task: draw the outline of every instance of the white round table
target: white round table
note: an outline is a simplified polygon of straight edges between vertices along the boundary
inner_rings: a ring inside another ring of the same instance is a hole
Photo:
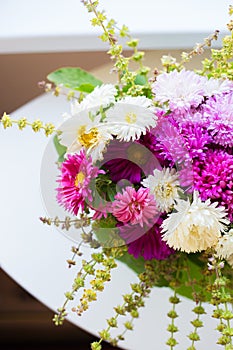
[[[15,125],[12,129],[3,130],[1,125],[0,133],[1,170],[0,175],[0,203],[1,223],[2,227],[0,233],[0,267],[20,285],[50,309],[55,310],[63,304],[65,292],[71,289],[73,279],[78,271],[78,265],[68,270],[66,260],[71,257],[70,249],[73,244],[68,238],[52,226],[44,226],[39,219],[40,215],[45,217],[46,213],[41,197],[40,188],[40,174],[42,157],[48,141],[42,132],[35,134],[28,128],[20,132]],[[141,310],[140,318],[135,321],[135,330],[127,333],[125,341],[119,344],[122,348],[132,350],[139,350],[147,348],[164,349],[166,340],[169,336],[166,330],[169,320],[165,315],[171,306],[168,302],[170,291],[165,288],[159,289],[155,287],[146,303],[146,307]],[[68,320],[83,329],[95,335],[106,326],[106,318],[113,316],[113,307],[122,303],[121,295],[130,291],[129,284],[137,279],[135,274],[120,262],[118,268],[114,270],[112,280],[99,295],[98,301],[92,303],[89,310],[80,318],[70,311]],[[37,118],[57,124],[61,122],[63,112],[69,111],[69,105],[63,97],[56,98],[50,95],[44,95],[27,104],[11,115],[17,118],[25,116],[33,120]],[[177,324],[181,330],[176,337],[179,342],[176,350],[183,350],[191,345],[186,335],[193,329],[189,322],[193,317],[190,310],[195,306],[190,301],[184,300],[178,307],[178,313],[183,316],[177,319]],[[220,349],[215,342],[215,321],[208,321],[207,327],[200,331],[202,341],[197,344],[197,349]],[[78,293],[76,301],[70,303],[70,307],[78,305],[80,295]],[[89,248],[84,248],[84,258],[90,254]],[[125,322],[124,316],[119,323]]]

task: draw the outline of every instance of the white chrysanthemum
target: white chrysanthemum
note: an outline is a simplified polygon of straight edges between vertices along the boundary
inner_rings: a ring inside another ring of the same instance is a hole
[[[169,108],[172,110],[178,110],[185,111],[192,106],[196,107],[201,103],[204,97],[204,88],[207,78],[200,76],[192,71],[187,71],[183,69],[183,70],[179,72],[175,70],[171,72],[167,73],[163,73],[158,76],[156,81],[152,85],[152,90],[155,95],[155,100],[162,103],[169,102]]]
[[[216,245],[215,249],[217,254],[219,258],[222,258],[228,260],[233,254],[233,229],[227,233],[220,237]]]
[[[89,116],[90,110],[86,110],[81,112],[75,116],[66,120],[58,129],[62,131],[61,138],[61,144],[67,147],[67,153],[71,153],[78,152],[83,148],[87,151],[87,154],[92,156],[93,162],[103,159],[103,152],[105,148],[108,141],[112,139],[112,135],[108,131],[106,128],[101,127],[100,120],[101,116],[98,116],[93,119]]]
[[[147,178],[142,181],[142,185],[150,189],[150,192],[154,195],[158,209],[164,212],[164,211],[168,212],[179,198],[178,191],[182,191],[179,186],[178,173],[173,169],[166,168],[161,171],[156,169],[154,170],[153,175],[149,175]]]
[[[114,85],[110,84],[104,84],[100,86],[96,86],[94,90],[84,98],[82,102],[80,104],[76,99],[75,101],[71,103],[71,115],[74,116],[80,112],[85,110],[88,109],[94,111],[92,112],[99,110],[100,106],[104,108],[115,102],[115,96],[117,93],[117,91]]]
[[[218,239],[221,235],[229,221],[226,217],[227,214],[224,207],[217,207],[218,203],[211,203],[209,199],[203,203],[198,196],[198,192],[194,192],[193,202],[180,200],[176,206],[175,205],[176,212],[171,213],[164,221],[162,226],[163,228],[163,240],[166,241],[169,246],[175,249],[187,252],[187,253],[201,251],[216,245]]]
[[[133,141],[140,138],[141,135],[146,133],[147,130],[156,126],[156,122],[157,118],[155,115],[153,106],[152,101],[143,96],[133,97],[129,96],[119,101],[112,107],[106,112],[106,120],[107,126],[110,131],[114,136],[121,141],[125,141],[129,142],[131,140]]]
[[[209,79],[207,79],[204,88],[204,94],[209,97],[214,95],[226,92],[230,90],[233,90],[233,82],[227,79],[216,79],[212,77]]]

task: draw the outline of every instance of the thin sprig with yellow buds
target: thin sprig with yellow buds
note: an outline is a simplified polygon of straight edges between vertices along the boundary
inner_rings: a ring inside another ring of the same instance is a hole
[[[198,43],[194,46],[192,50],[188,52],[185,52],[185,51],[181,53],[181,59],[178,63],[176,59],[176,58],[170,55],[166,55],[162,56],[161,61],[163,67],[166,72],[170,72],[174,70],[178,70],[179,71],[185,67],[185,64],[189,63],[195,56],[203,54],[206,48],[210,48],[212,44],[212,42],[217,40],[218,38],[219,32],[217,29],[215,32],[206,38],[204,40],[202,43]]]
[[[117,267],[117,265],[114,258],[107,255],[103,252],[93,253],[92,252],[90,261],[82,260],[82,266],[75,278],[72,287],[71,291],[65,292],[65,300],[62,306],[57,309],[57,314],[54,315],[53,320],[56,326],[62,325],[64,321],[67,314],[67,310],[66,310],[68,302],[74,300],[74,297],[78,291],[83,289],[83,293],[80,299],[80,303],[77,307],[73,307],[72,311],[81,316],[85,311],[89,309],[89,304],[97,299],[97,292],[100,292],[104,290],[104,283],[111,281],[111,270]],[[92,277],[91,280],[87,281],[87,277]],[[86,287],[87,283],[89,283],[89,287]]]
[[[36,133],[42,130],[44,131],[45,135],[45,136],[49,136],[53,134],[55,134],[60,135],[60,131],[56,130],[55,126],[51,123],[47,123],[45,124],[39,119],[34,120],[36,121],[30,122],[24,117],[17,120],[11,118],[11,116],[5,112],[4,112],[3,116],[0,118],[0,122],[3,126],[4,130],[5,129],[12,127],[13,125],[17,125],[20,131],[27,127],[31,127],[32,130]]]
[[[232,61],[233,57],[233,20],[230,20],[227,27],[231,34],[224,36],[222,43],[222,47],[219,49],[211,49],[211,58],[205,58],[202,63],[203,67],[199,74],[208,75],[209,77],[220,78],[227,78],[231,80],[233,79],[233,65]],[[232,16],[233,14],[233,7],[231,4],[229,7],[229,15]]]
[[[80,92],[76,97],[75,91],[71,89],[66,89],[61,85],[54,85],[54,84],[43,81],[41,81],[38,83],[38,87],[44,90],[44,92],[49,93],[56,97],[61,96],[61,95],[66,97],[67,101],[71,101],[76,100],[80,102],[82,100],[83,96],[84,95]]]
[[[103,42],[108,42],[110,47],[107,53],[109,54],[114,63],[113,70],[117,72],[118,76],[118,87],[121,95],[124,95],[125,91],[124,87],[127,88],[127,94],[131,94],[133,96],[142,95],[149,86],[150,85],[142,84],[137,84],[136,79],[139,74],[145,78],[145,82],[148,81],[147,76],[150,70],[151,69],[143,65],[144,52],[138,50],[138,39],[132,38],[127,27],[124,24],[121,28],[117,28],[116,23],[113,19],[108,20],[105,11],[99,11],[99,1],[83,0],[83,2],[89,13],[91,13],[95,16],[91,20],[92,26],[98,26],[102,29],[103,33],[100,37]],[[133,53],[127,57],[123,54],[123,46],[119,42],[119,38],[127,38],[126,44],[130,50],[133,50]],[[134,70],[130,70],[130,63],[135,61],[138,65],[138,69]]]
[[[55,218],[45,217],[40,217],[40,220],[45,224],[50,225],[48,226],[53,225],[62,229],[64,229],[67,231],[72,227],[76,228],[77,229],[85,227],[88,227],[90,224],[90,218],[84,214],[85,215],[80,215],[80,217],[78,218],[72,218],[68,216],[66,216],[63,220],[56,216]]]
[[[91,344],[91,350],[102,350],[102,342],[105,341],[110,342],[113,346],[117,346],[119,341],[124,340],[124,336],[126,332],[133,329],[133,320],[139,317],[139,309],[144,306],[144,299],[148,297],[158,277],[157,274],[153,268],[153,264],[146,262],[144,272],[138,275],[139,281],[138,283],[131,284],[131,288],[132,292],[128,294],[123,294],[123,301],[122,305],[119,305],[114,308],[115,312],[114,316],[107,320],[108,325],[106,328],[99,332],[100,340],[96,341]],[[130,319],[123,323],[124,329],[121,333],[116,336],[112,337],[111,334],[111,330],[118,327],[118,318],[121,316],[126,316],[129,315]]]
[[[223,346],[225,350],[233,350],[233,327],[231,323],[233,318],[232,305],[233,300],[232,289],[228,287],[230,283],[229,279],[222,275],[222,270],[224,267],[224,262],[219,260],[217,257],[213,256],[209,259],[209,269],[215,273],[216,277],[214,283],[211,283],[209,287],[211,291],[211,298],[210,302],[214,307],[212,317],[218,319],[219,321],[217,328],[221,335],[216,343]]]

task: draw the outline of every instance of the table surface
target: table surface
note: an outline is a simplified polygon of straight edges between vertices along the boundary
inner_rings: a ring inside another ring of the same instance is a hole
[[[39,0],[9,0],[0,2],[0,11],[1,15],[0,28],[0,53],[4,54],[11,53],[44,52],[69,51],[86,51],[105,50],[106,46],[97,37],[100,32],[90,24],[90,17],[80,0]],[[100,8],[104,8],[110,18],[114,18],[119,25],[126,24],[130,29],[133,35],[140,39],[140,45],[141,49],[186,48],[192,47],[195,43],[201,42],[217,28],[223,35],[226,30],[225,26],[229,19],[228,12],[229,0],[170,0],[164,1],[146,0],[142,1],[124,0],[101,0]]]

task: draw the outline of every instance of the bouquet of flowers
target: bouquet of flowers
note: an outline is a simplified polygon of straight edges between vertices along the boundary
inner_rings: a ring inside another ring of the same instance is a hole
[[[64,92],[71,101],[71,113],[66,115],[58,128],[51,124],[44,124],[38,120],[31,124],[24,118],[15,121],[5,113],[0,121],[5,129],[16,123],[21,130],[29,124],[35,132],[44,129],[46,136],[54,134],[53,140],[58,154],[57,168],[58,172],[56,194],[57,202],[69,215],[65,219],[41,217],[41,222],[68,230],[73,227],[81,232],[78,246],[72,248],[73,258],[68,260],[69,266],[76,265],[75,258],[82,255],[82,244],[89,244],[93,250],[89,261],[83,260],[70,292],[65,293],[66,300],[53,319],[56,325],[62,324],[67,313],[66,305],[78,292],[82,292],[79,305],[72,310],[81,316],[111,278],[111,272],[119,260],[138,273],[138,282],[131,285],[132,292],[123,296],[123,304],[115,307],[115,314],[107,320],[107,328],[99,332],[100,340],[91,344],[92,350],[100,350],[105,340],[116,346],[124,337],[126,330],[132,330],[134,319],[139,317],[139,311],[153,286],[171,288],[171,309],[167,315],[170,320],[167,330],[170,334],[166,343],[171,350],[177,345],[176,306],[180,301],[179,294],[191,299],[195,302],[193,328],[188,336],[190,340],[189,350],[194,350],[199,339],[198,329],[203,326],[201,317],[205,312],[205,302],[213,305],[212,317],[217,318],[219,337],[217,343],[227,350],[233,349],[233,328],[230,323],[233,316],[230,306],[232,302],[233,262],[233,66],[233,26],[232,21],[227,25],[231,35],[224,37],[222,48],[218,50],[211,50],[210,58],[203,61],[202,68],[197,72],[186,70],[185,65],[194,55],[199,54],[217,38],[217,31],[187,54],[183,52],[180,63],[170,56],[162,56],[163,72],[155,70],[154,75],[149,77],[149,68],[143,65],[144,52],[138,51],[138,40],[131,38],[126,25],[119,29],[119,37],[126,38],[128,47],[132,49],[132,55],[124,56],[122,46],[118,41],[115,21],[107,19],[105,12],[99,10],[97,1],[82,1],[89,12],[93,14],[92,24],[103,29],[102,40],[109,42],[109,51],[118,80],[115,85],[103,83],[90,74],[78,68],[62,68],[48,75],[49,83],[41,83],[46,91],[58,95]],[[131,316],[124,324],[125,331],[112,337],[110,329],[117,328],[119,316]],[[139,65],[132,71],[131,62]]]

